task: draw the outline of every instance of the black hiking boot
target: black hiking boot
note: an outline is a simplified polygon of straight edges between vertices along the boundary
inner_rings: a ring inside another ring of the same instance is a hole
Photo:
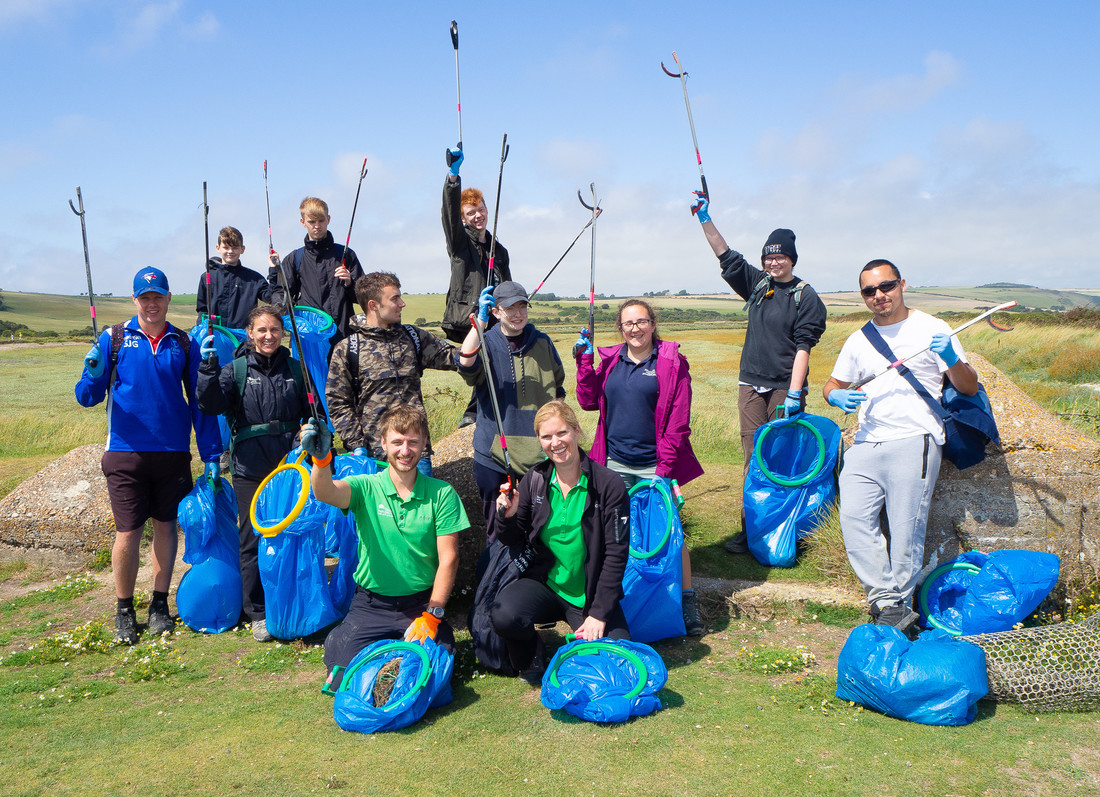
[[[121,644],[132,646],[136,644],[138,640],[136,613],[133,608],[117,610],[115,621],[116,628],[115,635],[115,641]]]
[[[873,622],[877,625],[889,625],[895,627],[910,638],[914,638],[919,630],[918,623],[920,615],[912,610],[901,601],[880,608]]]
[[[695,593],[694,590],[686,590],[682,592],[682,613],[685,625],[686,633],[689,636],[699,636],[703,635],[705,631],[705,627],[699,616]]]
[[[457,425],[457,429],[461,429],[465,427],[476,423],[477,419],[476,413],[472,412],[465,412]]]
[[[726,551],[733,554],[741,554],[748,553],[749,549],[747,539],[747,533],[742,530],[732,537],[731,539],[727,540],[724,546]]]
[[[166,632],[171,632],[174,628],[174,623],[170,615],[167,602],[154,602],[150,604],[148,619],[148,629],[151,634],[159,636]]]

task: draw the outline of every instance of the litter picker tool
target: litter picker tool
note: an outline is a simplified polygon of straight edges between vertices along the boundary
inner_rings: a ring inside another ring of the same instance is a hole
[[[674,50],[672,56],[678,68],[679,72],[672,72],[661,62],[662,69],[668,76],[680,79],[682,85],[687,113],[700,175],[702,191],[702,198],[709,200],[709,193],[705,177],[695,130],[686,83],[686,78],[688,74],[683,68]],[[696,213],[698,209],[692,208],[692,215]]]
[[[549,271],[529,297],[529,302],[532,302],[545,283],[568,254],[579,239],[588,228],[593,225],[594,221],[602,212],[602,208],[597,207],[596,212],[594,217],[588,220],[582,229],[577,235],[558,260]]]
[[[350,244],[350,239],[362,183],[367,173],[367,157],[364,157],[363,163],[353,206],[349,228],[339,268],[344,270],[348,248]]]
[[[501,492],[511,492],[517,484],[519,475],[515,470],[512,465],[504,431],[495,383],[493,379],[489,353],[485,341],[484,331],[480,325],[475,314],[470,314],[471,325],[477,330],[480,354],[485,373],[485,377],[503,457],[505,464],[507,476],[507,483],[501,486]],[[513,473],[517,478],[513,482]]]
[[[275,256],[275,250],[273,246],[272,227],[271,221],[270,202],[268,184],[268,178],[267,161],[265,158],[263,167],[264,171],[265,201],[266,199],[269,242],[269,259],[273,265],[278,266],[278,262]]]
[[[209,334],[213,334],[214,326],[218,320],[214,311],[212,285],[212,279],[210,267],[209,224],[208,225],[209,207],[207,193],[207,182],[203,180],[203,200],[205,247],[206,303],[208,324],[207,329]]]
[[[907,361],[927,351],[930,345],[908,356],[892,363],[885,369],[877,373],[852,383],[848,389],[855,390],[901,366]],[[1017,305],[1017,301],[1013,300],[999,305],[982,313],[951,331],[950,335],[953,337],[971,326],[991,317],[994,313],[1011,308]],[[1000,329],[1001,327],[994,327]]]
[[[87,235],[86,232],[85,213],[80,186],[76,190],[79,209],[69,200],[70,209],[80,218],[84,251],[90,308],[90,313],[93,331],[93,340],[98,340],[98,330],[92,283]]]
[[[498,183],[495,203],[493,225],[488,267],[487,280],[487,285],[495,285],[499,281],[495,266],[495,252],[497,241],[497,228],[502,181],[503,169],[510,148],[507,143],[507,132],[503,136],[500,165],[498,175]]]
[[[452,20],[450,27],[450,33],[455,55],[456,77],[457,110],[458,118],[458,136],[457,149],[462,150],[461,99],[460,82],[459,59],[458,27],[456,21]],[[450,166],[454,160],[449,148],[446,153],[447,165]]]
[[[590,287],[588,334],[589,341],[594,341],[594,295],[595,273],[595,238],[596,228],[595,223],[600,211],[593,182],[589,186],[592,196],[592,205],[586,203],[579,189],[578,198],[581,204],[592,212],[592,217],[589,223],[593,226],[591,230]]]

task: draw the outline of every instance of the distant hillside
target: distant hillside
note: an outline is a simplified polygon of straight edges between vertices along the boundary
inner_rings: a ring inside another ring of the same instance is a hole
[[[1016,300],[1023,311],[1034,310],[1066,311],[1078,307],[1100,310],[1100,291],[1061,291],[1011,283],[992,283],[973,287],[908,287],[907,300],[910,305],[929,312],[964,312]],[[0,331],[6,339],[13,325],[20,325],[39,333],[51,330],[67,337],[75,330],[91,329],[87,297],[3,291],[4,309],[0,311]],[[713,320],[722,316],[744,317],[742,300],[734,294],[682,295],[671,294],[646,297],[666,314],[666,319],[690,322]],[[432,327],[438,325],[442,317],[444,298],[441,294],[405,295],[408,304],[403,315],[406,322]],[[558,298],[547,303],[537,299],[531,317],[563,321],[576,315],[575,308],[583,308],[587,318],[587,300]],[[135,313],[130,297],[96,297],[97,318],[101,327],[129,318]],[[863,312],[867,307],[857,291],[820,294],[831,313]],[[188,329],[195,323],[195,294],[173,295],[169,318],[175,324]],[[604,297],[597,300],[598,309],[612,313],[624,297]],[[682,319],[676,311],[688,311]]]

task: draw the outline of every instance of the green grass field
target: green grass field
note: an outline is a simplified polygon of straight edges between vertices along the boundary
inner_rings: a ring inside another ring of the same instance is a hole
[[[712,596],[702,602],[709,633],[699,639],[670,641],[656,646],[670,669],[662,713],[611,727],[583,723],[541,707],[537,691],[522,682],[478,672],[463,631],[454,681],[455,701],[405,731],[368,737],[340,731],[333,722],[331,699],[318,693],[324,674],[317,643],[260,646],[243,629],[209,637],[181,629],[165,643],[142,644],[133,652],[104,643],[114,613],[108,572],[81,587],[26,594],[56,572],[19,560],[0,564],[0,736],[1,794],[293,794],[338,790],[348,794],[920,794],[1100,794],[1100,717],[1095,714],[1029,715],[1009,705],[982,703],[976,723],[956,729],[904,724],[835,700],[835,657],[859,613],[779,603],[747,614]],[[721,548],[737,522],[742,466],[734,396],[743,324],[721,322],[662,326],[664,336],[681,342],[693,375],[693,443],[708,473],[685,487],[684,521],[697,575],[826,584],[851,578],[809,555],[791,570],[770,570]],[[103,441],[106,429],[102,408],[80,409],[72,395],[85,345],[0,347],[0,496],[55,457],[82,443]],[[1010,334],[979,326],[964,334],[963,344],[1005,370],[1045,406],[1097,408],[1095,395],[1078,383],[1100,381],[1100,330],[1019,324]],[[467,390],[455,374],[430,372],[424,386],[436,439],[453,427]],[[833,322],[811,360],[810,410],[844,421],[819,395],[842,341],[860,322]],[[443,297],[410,297],[404,320],[439,320]],[[573,324],[548,329],[560,352],[568,352],[577,333]],[[87,320],[55,309],[55,326]],[[598,329],[597,344],[614,342],[606,322]],[[580,414],[588,431],[595,429],[594,413]],[[572,394],[573,365],[566,355],[567,383]]]

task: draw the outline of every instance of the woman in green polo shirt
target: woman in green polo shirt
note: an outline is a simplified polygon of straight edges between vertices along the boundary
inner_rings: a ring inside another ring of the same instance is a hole
[[[515,493],[503,493],[498,499],[498,539],[506,545],[529,545],[534,552],[524,576],[502,588],[492,608],[491,621],[498,634],[507,641],[509,656],[514,669],[538,675],[547,665],[536,625],[565,620],[582,640],[630,638],[620,604],[629,540],[629,498],[620,476],[590,459],[579,447],[581,430],[574,412],[564,401],[551,401],[539,409],[534,420],[535,431],[547,459],[531,468],[521,481]]]

